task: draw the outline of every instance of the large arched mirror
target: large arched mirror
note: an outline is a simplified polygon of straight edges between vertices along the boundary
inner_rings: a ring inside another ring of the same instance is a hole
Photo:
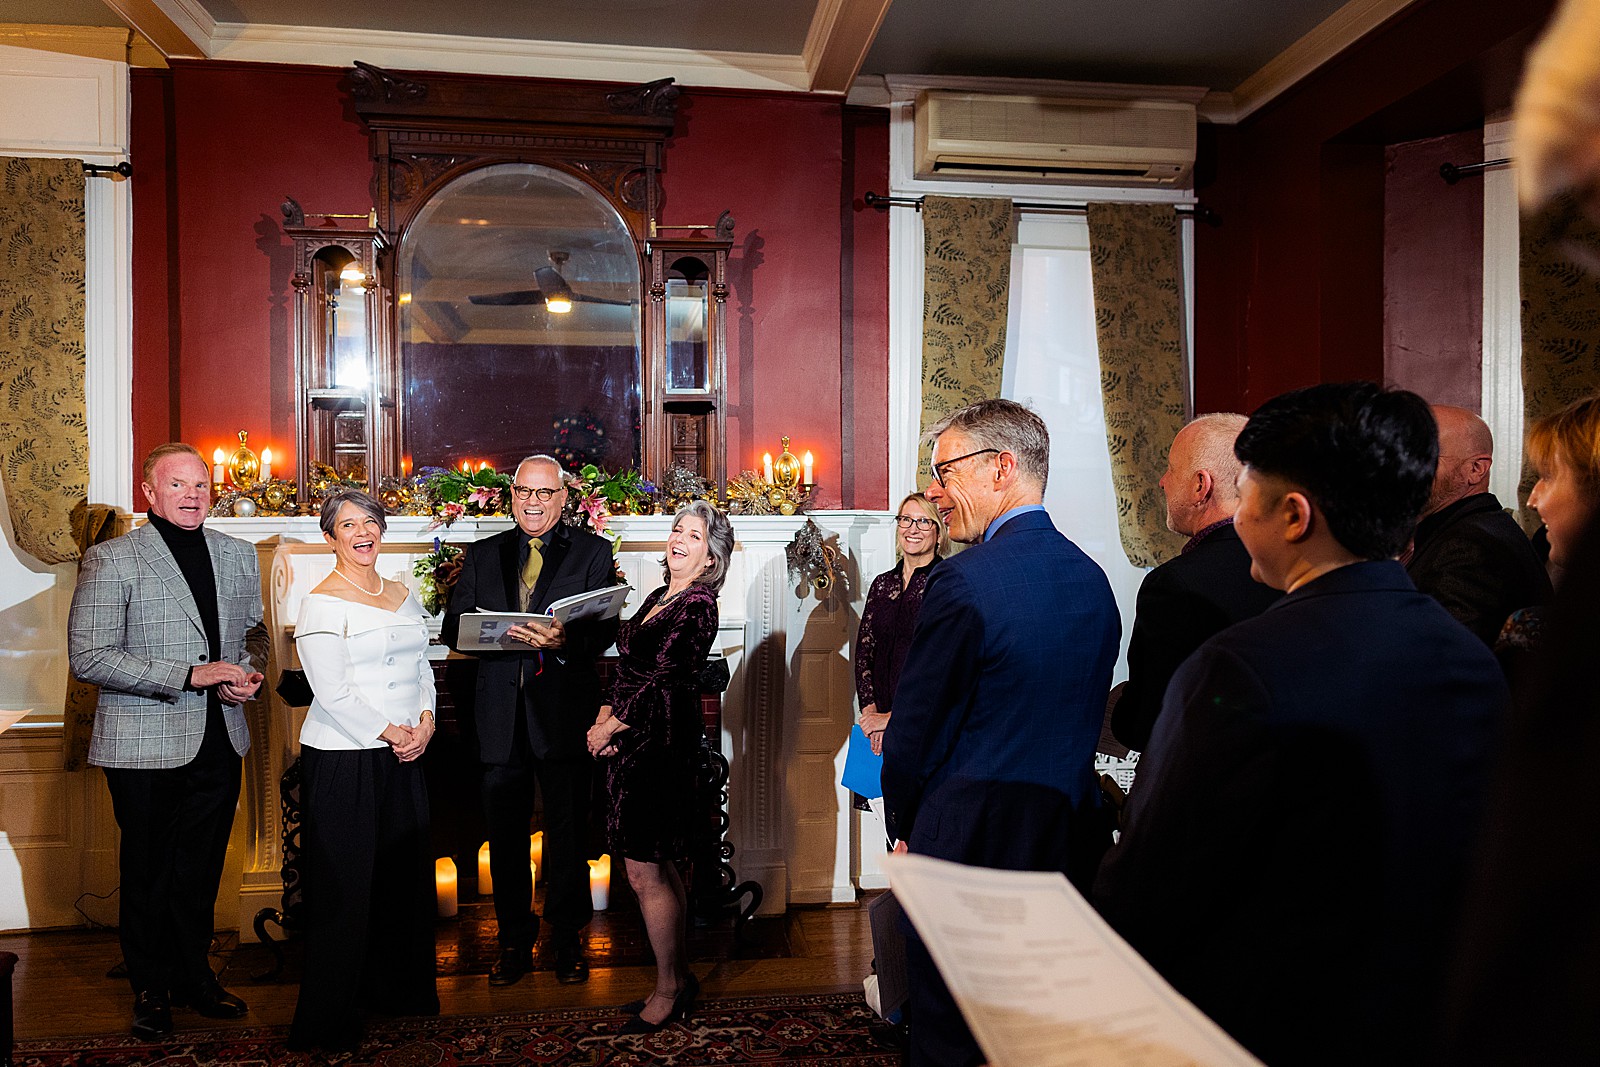
[[[402,437],[407,466],[485,461],[504,471],[531,451],[550,451],[573,470],[591,462],[613,469],[641,467],[641,276],[636,242],[615,206],[584,181],[553,167],[528,163],[497,163],[462,173],[429,197],[407,227],[398,249],[395,273],[404,411]]]

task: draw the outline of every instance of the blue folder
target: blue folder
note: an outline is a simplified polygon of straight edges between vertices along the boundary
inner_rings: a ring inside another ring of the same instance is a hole
[[[867,799],[875,799],[882,796],[881,778],[882,756],[873,753],[870,741],[858,723],[851,728],[841,785]]]

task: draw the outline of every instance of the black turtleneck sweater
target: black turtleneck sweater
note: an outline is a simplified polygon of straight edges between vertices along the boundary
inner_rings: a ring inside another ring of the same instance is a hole
[[[175,559],[198,609],[208,646],[208,660],[214,662],[221,657],[220,627],[214,571],[203,527],[187,531],[153,512],[148,513],[149,522],[155,527]],[[221,701],[214,687],[208,690],[208,715],[207,734],[211,733],[214,726],[221,727]]]

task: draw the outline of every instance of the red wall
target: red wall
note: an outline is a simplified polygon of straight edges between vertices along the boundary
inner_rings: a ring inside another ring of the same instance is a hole
[[[1196,397],[1198,410],[1250,410],[1278,392],[1320,381],[1383,377],[1384,144],[1412,138],[1386,136],[1383,120],[1388,116],[1413,128],[1435,122],[1429,134],[1462,130],[1482,121],[1484,110],[1503,103],[1507,79],[1460,77],[1488,57],[1505,59],[1507,43],[1530,34],[1548,16],[1553,0],[1509,4],[1501,0],[1423,0],[1361,41],[1233,129],[1203,128],[1196,189],[1204,203],[1222,215],[1221,227],[1199,226],[1196,238]]]
[[[136,453],[178,436],[209,452],[243,427],[288,470],[295,434],[288,305],[289,245],[281,232],[278,204],[291,195],[310,211],[366,213],[372,170],[365,131],[346,105],[339,70],[229,63],[176,63],[170,71],[137,71],[133,84],[134,222],[134,425]],[[828,97],[685,89],[663,174],[663,223],[708,222],[730,209],[737,222],[728,304],[730,471],[748,467],[787,433],[796,452],[815,452],[819,507],[887,507],[887,220],[853,203],[861,190],[887,184],[887,126]]]
[[[1481,402],[1483,246],[1483,182],[1474,176],[1448,186],[1438,174],[1442,163],[1464,164],[1482,161],[1482,129],[1390,146],[1386,152],[1384,242],[1384,381],[1417,392],[1432,402],[1452,404],[1477,410]]]

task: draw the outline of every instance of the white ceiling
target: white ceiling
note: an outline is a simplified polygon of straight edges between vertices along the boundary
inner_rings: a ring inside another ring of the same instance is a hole
[[[347,66],[354,59],[400,68],[629,80],[675,76],[682,84],[843,92],[864,75],[1002,77],[1197,86],[1213,90],[1212,110],[1240,117],[1406,6],[1413,0],[448,0],[3,0],[5,22],[89,26],[134,26],[165,55]]]

